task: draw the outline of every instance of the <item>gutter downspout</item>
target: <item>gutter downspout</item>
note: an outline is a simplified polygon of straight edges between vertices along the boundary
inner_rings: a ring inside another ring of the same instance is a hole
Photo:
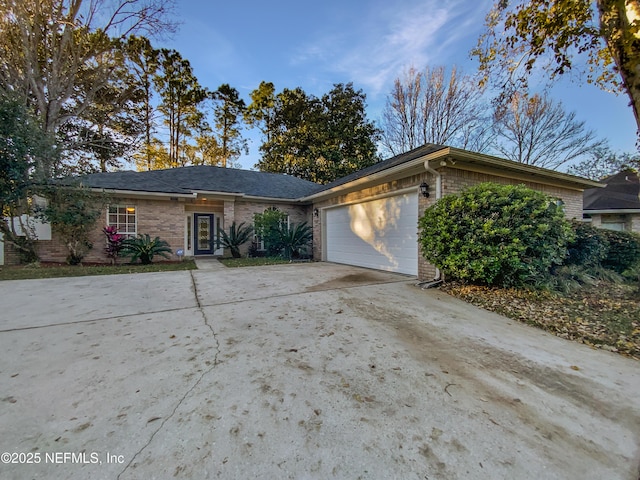
[[[434,169],[431,165],[431,160],[426,160],[424,163],[424,167],[426,171],[435,177],[436,186],[435,184],[436,193],[435,197],[436,201],[442,198],[442,177],[441,173]],[[423,288],[430,288],[435,286],[443,282],[441,271],[436,267],[434,279],[431,281],[422,282],[418,284]]]

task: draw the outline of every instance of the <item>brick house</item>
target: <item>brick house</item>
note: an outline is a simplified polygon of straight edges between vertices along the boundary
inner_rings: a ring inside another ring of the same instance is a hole
[[[640,179],[637,173],[631,170],[625,170],[602,180],[602,188],[585,189],[583,197],[585,219],[590,219],[593,226],[613,230],[640,233]]]
[[[567,218],[582,218],[583,190],[600,184],[582,178],[451,147],[428,144],[421,147],[378,163],[325,185],[319,185],[287,175],[205,166],[196,166],[148,172],[119,172],[94,174],[83,177],[83,184],[99,191],[108,192],[113,200],[105,210],[103,224],[98,223],[90,239],[96,246],[85,258],[87,262],[107,261],[100,246],[104,241],[101,230],[104,225],[113,225],[126,234],[145,233],[167,240],[174,252],[182,250],[186,256],[225,254],[216,241],[221,230],[234,222],[252,224],[254,215],[274,207],[288,214],[290,223],[306,222],[313,226],[313,256],[315,260],[342,263],[402,273],[424,279],[433,278],[435,269],[420,256],[417,241],[417,222],[424,210],[442,196],[456,193],[469,186],[486,181],[508,184],[524,184],[563,201]],[[40,243],[40,254],[43,261],[64,261],[67,253],[55,237]],[[428,189],[428,196],[421,194],[421,187]]]

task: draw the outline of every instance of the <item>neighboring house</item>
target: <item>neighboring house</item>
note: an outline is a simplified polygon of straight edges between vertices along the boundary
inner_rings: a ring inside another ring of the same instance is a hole
[[[307,222],[313,226],[313,255],[316,260],[342,263],[408,274],[425,280],[433,278],[436,269],[421,257],[417,244],[418,217],[442,195],[456,193],[469,186],[488,181],[506,184],[523,184],[551,195],[564,203],[567,218],[582,218],[582,193],[585,188],[598,187],[598,183],[586,179],[446,146],[429,144],[361,170],[327,185],[319,185],[286,175],[204,166],[196,166],[149,172],[119,172],[92,174],[82,178],[84,185],[110,193],[114,201],[105,211],[103,224],[98,224],[91,239],[94,247],[85,258],[87,262],[107,260],[99,245],[105,244],[101,229],[105,224],[114,225],[124,234],[146,233],[166,239],[175,253],[179,248],[187,256],[224,254],[217,241],[220,230],[235,222],[253,223],[254,215],[274,206],[288,214],[290,223]],[[40,253],[43,261],[64,261],[67,252],[55,239],[41,242]],[[421,195],[421,183],[428,186],[429,196]]]
[[[584,190],[584,215],[586,219],[590,219],[593,226],[612,230],[636,232],[640,234],[640,180],[637,173],[631,170],[626,170],[602,180],[603,187]]]

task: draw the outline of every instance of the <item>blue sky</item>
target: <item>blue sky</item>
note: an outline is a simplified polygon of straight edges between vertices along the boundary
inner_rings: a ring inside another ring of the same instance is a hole
[[[232,2],[215,0],[177,0],[178,21],[182,22],[176,34],[154,44],[178,50],[189,60],[201,84],[214,91],[221,83],[227,83],[238,90],[248,104],[250,92],[263,80],[273,82],[278,93],[284,88],[300,87],[308,93],[319,96],[329,91],[333,84],[351,82],[366,93],[369,119],[378,120],[394,80],[407,68],[456,64],[467,73],[474,73],[478,64],[467,55],[483,29],[484,17],[491,7],[493,0],[324,0],[320,2],[236,0]],[[553,99],[562,100],[566,110],[572,111],[602,138],[607,138],[615,152],[635,152],[635,122],[626,97],[605,92],[596,87],[566,80],[553,89]],[[259,158],[260,139],[257,132],[248,131],[250,154],[239,159],[243,168],[252,168]]]

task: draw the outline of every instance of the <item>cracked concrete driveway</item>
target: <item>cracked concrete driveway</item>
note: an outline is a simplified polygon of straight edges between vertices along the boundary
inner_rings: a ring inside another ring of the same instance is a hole
[[[261,478],[468,479],[637,479],[640,453],[640,371],[638,362],[569,342],[472,307],[437,291],[420,291],[408,277],[332,264],[307,264],[238,269],[1,282],[0,339],[0,453],[0,479],[60,478],[71,479]]]

